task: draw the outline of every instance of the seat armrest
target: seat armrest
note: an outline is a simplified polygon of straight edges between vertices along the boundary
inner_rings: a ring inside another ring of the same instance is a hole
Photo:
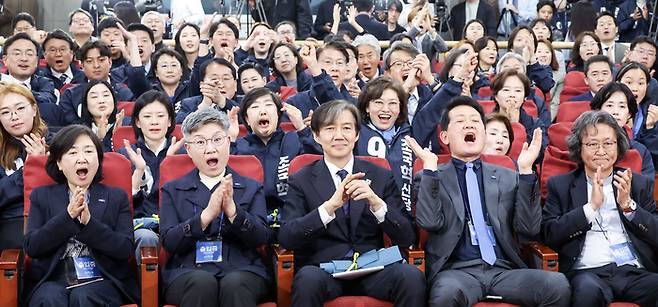
[[[275,261],[277,286],[277,306],[290,306],[291,300],[292,283],[294,275],[294,253],[277,246],[273,248],[276,257]]]
[[[17,249],[2,250],[0,254],[0,306],[18,306],[18,268],[21,255],[21,250]]]
[[[141,247],[140,253],[141,265],[140,263],[141,283],[141,307],[158,307],[158,298],[159,294],[158,289],[159,264],[157,247]]]
[[[529,262],[529,266],[535,268],[544,270],[557,272],[559,271],[558,258],[558,254],[554,251],[541,243],[532,241],[524,244],[523,249],[524,254]]]
[[[406,249],[403,250],[403,254],[405,254],[407,262],[412,265],[416,266],[421,272],[425,273],[426,266],[425,259],[425,254],[424,250],[417,249],[415,246],[414,248]]]

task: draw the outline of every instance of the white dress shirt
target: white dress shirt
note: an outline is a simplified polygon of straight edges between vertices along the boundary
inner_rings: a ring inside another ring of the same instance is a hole
[[[26,80],[22,81],[19,80],[9,74],[2,74],[0,78],[1,81],[12,83],[20,84],[25,86],[29,89],[31,90],[31,77]]]
[[[58,72],[51,68],[50,69],[52,74],[55,78],[60,79],[62,75],[66,75],[66,79],[64,83],[65,84],[71,83],[73,74],[71,69],[70,66],[69,66],[66,71],[62,73]]]

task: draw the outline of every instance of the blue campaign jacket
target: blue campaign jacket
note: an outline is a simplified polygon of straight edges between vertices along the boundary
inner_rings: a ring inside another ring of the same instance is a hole
[[[446,83],[444,83],[431,99],[422,109],[417,110],[412,123],[412,135],[422,147],[431,147],[434,152],[438,153],[438,136],[436,132],[437,125],[439,124],[443,111],[453,98],[461,95],[462,88],[462,84],[450,78]]]
[[[300,92],[288,98],[286,102],[298,108],[302,113],[303,117],[307,117],[310,111],[316,109],[321,104],[337,99],[344,99],[350,101],[354,101],[354,98],[349,95],[342,87],[341,90],[337,89],[330,76],[323,70],[321,74],[316,77],[312,77],[313,81],[313,84],[310,90],[306,91]]]
[[[642,112],[643,118],[643,122],[639,131],[634,137],[634,140],[645,145],[647,149],[651,152],[651,157],[652,155],[654,165],[658,164],[658,125],[656,125],[651,129],[647,129],[646,124],[646,120],[648,112],[649,105],[652,104],[657,105],[651,97],[646,97],[642,102],[638,104],[638,112]]]
[[[23,190],[23,169],[22,167],[9,175],[4,168],[0,167],[0,221],[2,220],[21,217],[23,216],[23,207],[24,203],[23,199],[24,195]],[[26,158],[26,154],[24,150],[20,155],[20,157],[24,162]],[[24,146],[20,142],[19,147],[24,148]],[[13,138],[9,142],[17,142]]]
[[[537,62],[537,63],[527,66],[527,74],[529,78],[534,84],[538,88],[545,93],[549,92],[551,88],[555,85],[555,81],[553,79],[553,73],[549,65],[542,65]]]
[[[60,79],[55,77],[52,73],[52,69],[48,66],[37,70],[37,74],[41,76],[45,77],[49,79],[53,82],[54,86],[59,91],[64,85]],[[76,67],[72,63],[70,66],[72,74],[73,74],[72,79],[70,83],[74,84],[78,84],[84,82],[85,78],[84,72]]]
[[[139,97],[144,93],[150,90],[157,90],[163,92],[165,92],[159,79],[154,76],[152,78],[144,74],[143,66],[137,67],[132,67],[128,66],[122,70],[132,75],[132,77],[125,80],[125,84],[131,89],[135,97]],[[181,78],[177,86],[173,97],[170,97],[170,102],[173,107],[178,102],[189,97],[189,85],[190,81]]]
[[[646,146],[640,143],[635,140],[631,139],[629,143],[631,149],[636,149],[639,153],[641,157],[642,161],[642,169],[641,173],[649,178],[652,183],[654,182],[655,178],[655,167],[652,158],[651,153]]]
[[[284,132],[280,129],[276,130],[266,145],[264,144],[259,137],[252,132],[231,144],[231,154],[246,155],[252,155],[256,156],[263,166],[264,174],[264,189],[267,202],[268,212],[281,207],[287,192],[287,188],[288,168],[292,159],[299,155],[306,153],[321,154],[321,149],[314,140],[309,127],[299,132]]]
[[[260,65],[263,69],[262,73],[264,73],[267,81],[270,76],[270,70],[269,63],[267,58],[263,59],[258,59],[252,54],[246,51],[241,48],[237,48],[234,53],[235,55],[235,59],[236,63],[242,63],[239,65],[246,63],[255,63]]]
[[[568,101],[591,101],[593,98],[592,94],[588,89],[588,91],[580,95],[571,97]]]
[[[147,147],[143,138],[139,137],[136,144],[132,144],[131,147],[134,151],[139,148],[146,163],[146,168],[144,173],[143,180],[147,186],[142,186],[139,192],[133,196],[134,218],[150,217],[154,214],[158,214],[159,210],[159,168],[166,155],[168,149],[171,144],[171,138],[165,139],[165,146],[157,156]],[[122,148],[117,151],[130,160],[126,149]]]
[[[34,189],[30,197],[31,203],[24,244],[25,253],[32,258],[25,275],[29,296],[45,281],[59,277],[55,275],[60,259],[65,252],[68,240],[73,237],[88,246],[95,261],[105,279],[109,279],[122,293],[124,302],[136,303],[139,296],[135,270],[129,259],[134,255],[133,230],[132,219],[127,196],[123,190],[99,184],[92,184],[89,189],[89,207],[91,215],[90,221],[86,226],[71,218],[66,209],[69,202],[68,184],[55,184]]]
[[[198,169],[194,169],[182,178],[169,182],[162,187],[160,231],[162,245],[170,256],[163,270],[163,276],[165,287],[170,285],[175,279],[185,273],[195,270],[203,270],[222,277],[233,271],[245,271],[254,273],[269,280],[266,269],[256,248],[267,243],[272,234],[269,228],[265,225],[266,211],[265,197],[262,186],[253,180],[241,176],[227,167],[226,174],[233,174],[233,196],[237,210],[237,214],[232,224],[226,216],[220,221],[220,217],[214,220],[204,232],[201,228],[201,213],[207,206],[211,193],[200,180]],[[195,261],[196,242],[210,237],[214,239],[218,237],[220,226],[223,245],[222,262],[218,263],[206,263],[196,266]]]
[[[193,112],[196,111],[199,105],[203,101],[203,96],[199,95],[200,96],[192,96],[184,99],[178,102],[175,107],[176,113],[176,123],[181,124],[188,115]],[[232,108],[240,104],[231,99],[227,99],[224,107],[219,110],[224,112],[228,112]]]
[[[53,82],[48,78],[41,76],[37,74],[33,74],[31,77],[30,84],[31,90],[38,104],[39,103],[48,103],[57,104],[57,98],[55,95],[55,86]]]
[[[636,21],[630,17],[634,12],[637,6],[637,2],[634,0],[626,0],[619,6],[619,10],[616,15],[617,23],[619,26],[618,33],[619,31],[619,42],[631,42],[636,37],[642,35],[647,35],[649,32],[650,19],[641,18]],[[651,9],[649,12],[649,18],[651,18]]]
[[[297,74],[297,80],[296,78],[297,86],[297,92],[301,92],[305,91],[310,90],[313,83],[313,78],[305,71],[299,71]],[[276,78],[273,80],[267,83],[266,87],[275,92],[280,92],[280,86],[287,86],[286,82],[282,76],[278,76],[275,74]]]
[[[80,106],[82,102],[87,82],[84,82],[65,90],[61,96],[59,106],[64,118],[64,125],[74,124],[79,122],[81,114],[81,110]],[[134,96],[131,90],[124,84],[115,82],[114,80],[110,79],[110,83],[113,88],[118,101],[130,101],[134,99]]]

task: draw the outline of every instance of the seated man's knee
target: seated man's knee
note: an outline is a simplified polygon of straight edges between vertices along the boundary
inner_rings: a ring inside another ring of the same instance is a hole
[[[34,292],[29,302],[28,306],[68,306],[68,295],[65,287],[61,285],[57,282],[43,282]]]
[[[571,292],[571,288],[569,282],[566,277],[562,273],[554,272],[545,272],[544,283],[544,288],[553,292],[560,297],[565,296],[570,296]]]
[[[159,242],[159,238],[158,234],[151,230],[141,228],[134,231],[134,235],[136,244],[140,247],[157,247]]]
[[[219,283],[220,291],[239,291],[244,288],[247,282],[247,279],[243,278],[244,274],[252,274],[248,272],[238,271],[233,272],[229,273],[220,279]]]
[[[303,266],[295,275],[293,281],[293,288],[302,288],[306,291],[320,291],[326,287],[326,282],[329,277],[327,272],[316,266]]]
[[[422,272],[415,266],[403,263],[392,266],[391,274],[397,276],[399,281],[401,281],[400,286],[408,290],[415,291],[421,288],[424,293],[425,289],[425,277],[423,272]]]
[[[188,275],[189,277],[186,281],[184,288],[185,292],[195,296],[209,299],[216,300],[218,291],[218,283],[216,277],[212,274],[205,271],[195,270],[184,275]]]
[[[444,280],[440,278],[436,278],[431,285],[429,293],[429,306],[433,307],[452,306],[466,306],[475,303],[475,301],[469,303],[469,296],[466,291],[467,291],[465,286],[458,283],[453,279],[449,280]]]

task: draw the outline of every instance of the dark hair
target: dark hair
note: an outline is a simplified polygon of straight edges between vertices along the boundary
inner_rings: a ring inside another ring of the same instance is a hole
[[[474,23],[478,23],[482,26],[483,30],[483,36],[487,36],[488,35],[486,26],[485,25],[482,21],[476,18],[471,20],[466,23],[462,31],[463,32],[465,38],[467,28],[472,24]]]
[[[372,9],[374,5],[372,0],[354,0],[353,3],[354,7],[356,8],[357,12],[368,12]]]
[[[401,84],[399,82],[388,76],[380,76],[368,82],[359,95],[357,105],[363,121],[369,121],[369,116],[366,110],[373,100],[380,99],[385,89],[392,89],[396,94],[400,102],[399,106],[400,110],[397,118],[395,121],[395,125],[399,127],[403,124],[408,121],[408,110],[407,106],[408,102],[408,95]]]
[[[549,65],[553,71],[555,71],[559,70],[559,65],[555,52],[554,47],[553,47],[551,42],[544,39],[542,39],[538,42],[544,44],[547,46],[551,53],[551,61]]]
[[[234,66],[224,58],[214,58],[207,60],[201,64],[200,69],[200,80],[204,80],[207,72],[208,67],[212,64],[222,65],[227,67],[231,70],[231,74],[234,79],[236,79],[236,70]]]
[[[87,57],[88,52],[93,49],[98,49],[100,55],[105,57],[111,58],[111,49],[103,42],[99,40],[94,41],[89,41],[84,44],[79,48],[77,56],[78,60],[84,61]]]
[[[136,137],[142,137],[143,135],[141,129],[137,127],[137,122],[139,119],[139,114],[143,108],[152,103],[159,103],[163,105],[167,110],[167,114],[170,120],[170,126],[167,130],[166,135],[167,139],[171,135],[176,125],[175,116],[176,118],[175,112],[172,106],[169,102],[169,98],[164,92],[156,90],[149,90],[138,97],[135,102],[133,109],[133,113],[131,123]]]
[[[501,72],[497,73],[494,78],[491,85],[491,89],[493,94],[492,96],[494,101],[496,100],[495,97],[498,92],[503,88],[508,78],[512,77],[516,77],[523,83],[524,91],[524,98],[527,97],[531,94],[531,86],[530,81],[525,74],[520,72],[515,69],[506,69]],[[498,104],[498,102],[495,103]]]
[[[579,116],[574,123],[571,130],[571,134],[567,138],[567,145],[569,152],[569,156],[570,160],[576,162],[581,168],[585,162],[582,159],[582,141],[588,128],[595,128],[597,124],[603,124],[607,125],[614,130],[617,138],[617,161],[622,160],[626,152],[629,148],[629,142],[625,131],[610,114],[604,111],[587,111]]]
[[[124,27],[124,23],[119,19],[115,17],[105,17],[99,22],[97,27],[99,35],[104,30],[110,28],[118,28],[118,24],[119,24]]]
[[[47,35],[42,44],[42,47],[44,51],[48,42],[53,39],[57,39],[65,41],[68,43],[70,49],[75,52],[77,45],[67,33],[60,29],[55,29],[55,30],[47,34]]]
[[[118,105],[117,104],[117,99],[116,94],[111,84],[106,81],[96,80],[91,80],[85,85],[84,95],[81,99],[81,121],[80,123],[92,128],[93,118],[89,111],[87,103],[89,93],[92,88],[96,85],[101,84],[107,87],[112,95],[113,103],[113,109],[112,113],[108,116],[108,124],[112,124],[115,123]]]
[[[253,89],[242,98],[240,106],[239,115],[242,121],[246,123],[247,113],[248,108],[259,98],[263,96],[270,96],[276,107],[278,118],[277,127],[281,120],[282,114],[281,108],[283,107],[283,103],[281,99],[278,94],[273,93],[269,88],[263,87]]]
[[[553,40],[553,31],[551,30],[551,26],[550,22],[540,18],[536,18],[530,22],[529,27],[532,30],[536,25],[540,23],[547,27],[548,29],[549,35],[548,40],[552,42]]]
[[[577,37],[572,48],[571,55],[571,61],[576,67],[584,65],[584,61],[580,55],[579,50],[580,52],[580,46],[584,40],[585,36],[589,36],[593,38],[596,42],[599,50],[598,53],[600,56],[602,53],[602,48],[600,40],[597,35],[593,32],[589,31],[584,31]]]
[[[535,49],[535,51],[537,46],[538,42],[537,38],[532,29],[527,26],[517,26],[512,32],[509,37],[508,39],[508,43],[507,48],[509,51],[513,51],[514,45],[514,41],[516,37],[521,30],[526,30],[529,32],[533,39]]]
[[[230,28],[234,35],[235,39],[239,39],[239,30],[235,24],[228,19],[227,18],[223,18],[216,22],[212,23],[209,29],[209,37],[212,38],[217,30],[220,24],[223,24]]]
[[[316,58],[320,59],[319,58],[321,54],[322,53],[327,50],[332,49],[339,51],[344,57],[346,62],[346,64],[349,59],[349,55],[346,50],[347,48],[348,43],[341,41],[334,40],[327,43],[322,47],[317,50],[316,54]]]
[[[152,71],[157,71],[157,63],[161,56],[166,55],[168,55],[175,58],[180,63],[183,73],[184,76],[185,74],[186,68],[184,65],[184,57],[175,50],[174,50],[169,47],[164,47],[154,52],[151,68]]]
[[[453,49],[449,54],[446,59],[444,64],[441,69],[439,73],[439,80],[443,83],[447,82],[449,78],[449,72],[452,67],[455,63],[459,57],[467,52],[467,50],[463,49],[459,48],[461,49]]]
[[[70,26],[73,22],[73,18],[76,14],[81,13],[88,17],[91,23],[93,23],[93,19],[90,13],[82,9],[78,8],[79,9],[76,9],[69,14],[69,21],[68,25]]]
[[[571,34],[571,37],[578,37],[582,32],[587,31],[594,31],[596,23],[595,21],[596,17],[596,12],[590,2],[582,1],[584,2],[576,2],[571,5],[571,16],[578,16],[578,18],[571,18],[571,23],[568,28],[568,30]]]
[[[584,72],[587,77],[589,68],[592,64],[602,62],[608,64],[608,68],[609,67],[611,72],[612,72],[613,66],[612,62],[610,60],[607,56],[603,55],[594,55],[584,63]]]
[[[536,7],[536,11],[539,12],[539,10],[545,6],[550,6],[553,12],[553,15],[555,15],[557,11],[557,7],[555,5],[553,1],[549,0],[541,0],[537,3]]]
[[[503,123],[508,133],[508,136],[510,141],[510,145],[508,148],[507,152],[504,152],[506,156],[510,151],[512,147],[511,144],[513,143],[514,139],[514,132],[510,121],[508,117],[504,114],[497,112],[493,112],[495,113],[488,114],[485,118],[485,123],[484,121],[485,129],[486,130],[487,123],[488,124],[492,122],[499,122]]]
[[[60,184],[66,183],[67,179],[64,174],[59,168],[57,164],[61,159],[75,144],[75,143],[80,136],[85,135],[89,137],[93,143],[97,151],[98,165],[98,169],[92,181],[94,183],[98,183],[102,178],[103,151],[101,142],[90,128],[79,124],[64,126],[53,138],[49,147],[49,155],[48,155],[45,167],[46,173],[56,182]]]
[[[256,71],[260,77],[266,79],[266,76],[263,67],[259,64],[254,62],[246,61],[238,68],[237,72],[237,76],[238,88],[240,92],[240,93],[244,94],[244,90],[242,88],[242,73],[246,71],[247,70],[252,69]]]
[[[184,23],[179,29],[176,34],[174,39],[175,43],[174,50],[178,52],[181,55],[185,55],[185,51],[182,49],[180,39],[181,34],[183,29],[187,27],[192,27],[196,32],[200,40],[200,31],[199,27],[195,24],[191,23]],[[189,64],[186,56],[182,56],[184,61],[182,63],[185,68],[185,69],[189,69]]]
[[[631,118],[634,118],[638,110],[638,106],[636,102],[635,98],[632,92],[629,87],[624,84],[620,82],[610,82],[602,87],[596,94],[593,98],[590,103],[590,108],[593,110],[601,110],[604,104],[613,94],[617,92],[621,92],[625,96],[627,101],[627,105]]]
[[[602,11],[597,14],[595,21],[595,25],[598,24],[598,20],[602,18],[603,17],[611,17],[614,23],[615,27],[619,26],[616,18],[611,11]]]
[[[275,31],[280,27],[284,25],[288,25],[292,27],[295,34],[295,36],[297,32],[297,28],[296,25],[292,22],[288,20],[284,20],[280,22],[274,27]]]
[[[497,42],[494,37],[489,36],[485,36],[481,38],[480,38],[473,43],[475,52],[479,52],[487,47],[489,41],[493,42],[496,47],[496,51],[498,48]]]
[[[634,50],[637,44],[644,43],[650,44],[654,49],[656,51],[658,51],[658,46],[655,41],[648,36],[644,35],[640,35],[640,36],[635,37],[632,41],[630,45],[630,50]]]
[[[447,131],[450,120],[449,112],[455,108],[459,106],[467,106],[471,107],[476,110],[479,114],[482,122],[484,125],[485,119],[484,112],[481,105],[474,99],[470,97],[464,96],[457,96],[452,99],[443,111],[440,122],[442,131]]]
[[[397,12],[401,12],[403,9],[403,5],[401,1],[399,0],[389,0],[387,5],[387,9],[389,9],[394,6]]]
[[[39,51],[39,46],[37,42],[33,39],[26,33],[23,32],[12,35],[5,41],[3,49],[2,47],[3,56],[7,56],[9,48],[16,42],[20,40],[26,40],[32,43],[35,47],[35,51]]]
[[[295,68],[298,74],[303,71],[303,61],[296,48],[292,45],[282,42],[280,42],[274,45],[269,54],[268,63],[269,66],[275,76],[283,78],[283,77],[276,67],[274,59],[274,54],[277,49],[281,47],[285,47],[289,49],[297,60],[297,64],[296,64]]]
[[[639,69],[643,72],[646,78],[647,85],[646,83],[647,92],[644,97],[643,101],[637,101],[637,104],[640,104],[645,101],[648,97],[648,90],[651,79],[651,75],[648,68],[644,65],[640,63],[632,61],[625,64],[621,67],[617,73],[615,81],[621,82],[622,79],[625,74],[632,70]]]
[[[32,27],[36,27],[36,23],[34,17],[30,14],[26,12],[20,12],[13,17],[11,23],[11,27],[12,31],[15,29],[16,25],[19,21],[25,21],[29,23]]]
[[[140,18],[139,13],[136,8],[132,1],[125,1],[125,0],[116,3],[113,7],[113,11],[117,18],[124,22],[124,24],[139,23],[141,22]]]
[[[407,40],[408,38],[410,42],[414,42],[414,38],[409,35],[403,32],[395,34],[390,38],[389,43],[392,45],[394,42],[401,41],[406,38]]]
[[[129,24],[126,30],[129,32],[140,31],[146,32],[148,35],[152,45],[153,43],[154,45],[155,40],[153,31],[147,26],[143,24],[139,23],[132,23],[130,24]]]
[[[394,52],[403,52],[410,56],[410,57],[415,58],[419,53],[415,46],[409,43],[401,42],[396,42],[391,44],[389,48],[384,52],[383,57],[383,67],[385,71],[389,71],[391,67],[391,57]]]
[[[346,100],[338,99],[340,100],[335,100],[322,104],[315,110],[311,119],[311,129],[313,133],[318,134],[322,128],[335,122],[343,111],[349,111],[353,116],[355,120],[355,129],[357,133],[360,131],[360,126],[361,120],[359,112],[357,108],[353,103]]]

